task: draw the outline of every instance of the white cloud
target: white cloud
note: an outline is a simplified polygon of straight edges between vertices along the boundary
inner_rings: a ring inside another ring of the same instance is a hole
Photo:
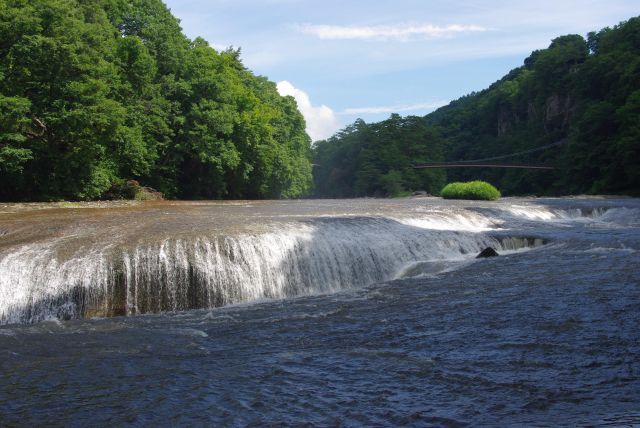
[[[341,125],[333,110],[325,105],[313,106],[307,93],[295,87],[289,81],[281,81],[277,83],[277,90],[281,96],[293,96],[298,104],[298,108],[306,120],[307,132],[313,141],[329,138],[331,136],[340,129]]]
[[[456,24],[444,26],[440,26],[429,24],[402,24],[383,26],[348,26],[304,24],[297,26],[297,30],[305,34],[315,35],[321,39],[335,39],[381,40],[394,39],[407,41],[417,37],[430,39],[448,37],[461,33],[478,32],[488,31],[487,28],[475,25],[460,25]]]
[[[440,107],[449,103],[446,101],[437,101],[433,102],[427,103],[407,104],[389,106],[371,107],[347,108],[339,114],[353,115],[356,114],[366,114],[389,113],[395,113],[411,111],[433,109]]]

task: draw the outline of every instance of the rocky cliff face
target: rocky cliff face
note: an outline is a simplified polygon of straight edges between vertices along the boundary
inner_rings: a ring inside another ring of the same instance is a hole
[[[543,122],[545,131],[549,133],[553,131],[567,131],[569,128],[574,109],[571,97],[568,95],[563,97],[556,94],[554,94],[548,97],[544,105],[545,109],[544,108],[545,113]]]
[[[546,98],[543,102],[536,105],[536,102],[532,100],[526,103],[526,108],[510,107],[503,107],[497,111],[496,124],[496,132],[498,137],[503,137],[522,126],[533,126],[540,125],[546,135],[559,132],[564,134],[568,131],[574,114],[575,108],[573,100],[570,96],[561,96],[557,94],[552,94]]]

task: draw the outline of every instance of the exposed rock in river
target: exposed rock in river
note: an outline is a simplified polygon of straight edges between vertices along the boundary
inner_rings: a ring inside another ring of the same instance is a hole
[[[477,258],[483,258],[494,257],[499,255],[493,248],[489,247],[487,247],[479,253],[476,257]]]

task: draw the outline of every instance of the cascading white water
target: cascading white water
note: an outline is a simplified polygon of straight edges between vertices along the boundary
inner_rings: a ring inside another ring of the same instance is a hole
[[[0,323],[32,322],[53,318],[74,318],[82,316],[82,300],[113,294],[117,287],[113,262],[107,258],[106,249],[94,250],[66,260],[58,260],[55,255],[55,242],[26,245],[0,258]]]
[[[265,222],[260,228],[231,230],[204,228],[196,233],[174,232],[169,228],[157,237],[132,241],[128,232],[110,239],[96,239],[91,229],[73,229],[74,233],[3,248],[0,252],[0,324],[32,322],[52,318],[70,318],[135,314],[212,307],[241,302],[329,292],[415,274],[441,271],[440,261],[472,260],[477,253],[488,246],[502,251],[542,245],[542,239],[495,235],[490,232],[515,216],[533,221],[582,217],[605,217],[606,211],[554,210],[536,206],[513,205],[497,209],[492,204],[483,210],[438,206],[428,209],[418,206],[398,214],[304,216],[299,220]],[[150,223],[156,225],[158,218],[152,218]]]
[[[441,260],[468,257],[488,246],[502,248],[501,242],[485,234],[459,231],[435,230],[412,226],[420,221],[401,222],[386,218],[357,217],[353,218],[327,218],[278,225],[276,229],[264,233],[165,239],[155,244],[143,244],[130,248],[96,244],[84,246],[66,259],[60,259],[55,239],[26,245],[4,254],[0,260],[0,323],[30,322],[56,317],[61,318],[142,313],[218,306],[238,302],[327,292],[364,285],[393,278],[404,265],[419,260]],[[470,213],[461,228],[469,229],[469,221],[479,220],[478,229],[486,228],[486,220],[476,213]]]
[[[596,219],[601,217],[611,210],[597,207],[585,209],[586,208],[556,209],[552,209],[543,206],[535,207],[524,205],[511,205],[503,210],[510,215],[536,221],[562,220],[591,219]]]

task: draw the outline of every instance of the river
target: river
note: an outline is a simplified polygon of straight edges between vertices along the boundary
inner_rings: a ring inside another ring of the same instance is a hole
[[[498,202],[446,201],[436,198],[274,201],[41,204],[0,204],[0,425],[131,426],[307,425],[316,426],[638,426],[640,417],[640,200],[631,198],[577,197],[573,198],[504,198]],[[476,260],[475,255],[490,246],[501,256]]]

